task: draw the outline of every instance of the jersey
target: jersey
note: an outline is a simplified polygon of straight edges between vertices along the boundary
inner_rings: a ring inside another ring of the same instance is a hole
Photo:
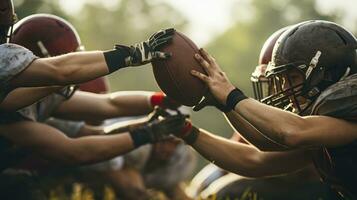
[[[328,184],[342,196],[347,199],[356,199],[357,197],[356,185],[357,179],[357,173],[356,169],[357,163],[357,141],[354,141],[349,144],[340,147],[330,148],[324,147],[314,154],[314,163],[323,181]],[[317,99],[312,107],[312,115],[323,115],[357,122],[357,74],[349,76],[329,87],[324,91],[321,94]]]
[[[0,47],[0,102],[3,100],[10,91],[9,90],[8,84],[10,80],[28,67],[37,57],[29,50],[21,46],[14,44],[1,44]]]

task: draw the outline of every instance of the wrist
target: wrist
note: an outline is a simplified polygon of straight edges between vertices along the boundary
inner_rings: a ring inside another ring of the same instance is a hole
[[[139,127],[132,130],[131,129],[129,133],[133,142],[134,147],[137,148],[141,146],[152,142],[152,140],[150,132],[144,125],[143,127]]]
[[[236,88],[235,88],[231,90],[228,95],[227,95],[225,104],[228,109],[230,110],[234,110],[235,106],[241,101],[248,98],[240,89]]]
[[[155,93],[151,95],[150,100],[150,105],[153,107],[158,106],[162,107],[165,97],[164,93],[162,92],[155,92]]]
[[[185,125],[185,126],[179,135],[180,138],[184,140],[187,144],[191,145],[195,143],[199,135],[199,129],[192,125],[192,123],[188,122]]]
[[[117,45],[116,44],[115,49],[106,51],[103,52],[104,57],[109,71],[109,73],[111,73],[120,69],[128,66],[126,63],[126,59],[129,55],[130,57],[130,48],[122,45]]]

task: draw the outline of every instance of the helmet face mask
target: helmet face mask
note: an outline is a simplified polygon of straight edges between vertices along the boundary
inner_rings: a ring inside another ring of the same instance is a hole
[[[263,99],[262,102],[279,108],[297,113],[303,112],[306,107],[307,109],[307,99],[304,97],[302,95],[303,88],[305,76],[301,71],[294,67],[289,67],[284,69],[286,70],[281,69],[277,72],[273,73],[270,73],[268,77],[274,89],[271,94],[273,94]]]
[[[271,35],[265,42],[262,47],[259,57],[258,65],[253,72],[250,79],[251,81],[255,99],[261,101],[267,97],[273,95],[271,94],[276,93],[280,91],[280,88],[275,87],[276,85],[277,84],[273,84],[274,79],[268,78],[266,76],[266,70],[271,60],[273,48],[279,36],[288,28],[286,27],[283,28],[278,30]]]
[[[262,99],[265,97],[270,95],[271,88],[270,90],[271,83],[270,85],[269,83],[269,79],[265,77],[265,73],[266,65],[258,65],[252,74],[250,79],[251,81],[255,99],[260,101]]]

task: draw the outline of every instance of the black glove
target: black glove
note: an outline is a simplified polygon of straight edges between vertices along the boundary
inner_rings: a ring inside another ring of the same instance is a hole
[[[169,58],[172,55],[169,53],[161,52],[160,49],[165,45],[169,44],[172,40],[175,30],[176,29],[170,28],[168,29],[161,30],[150,36],[150,37],[147,41],[141,42],[130,46],[130,54],[125,60],[126,65],[129,66],[136,66],[143,65],[152,61],[152,60],[163,59]],[[116,48],[118,48],[122,47],[121,45],[117,45]]]
[[[159,117],[153,117],[145,124],[130,131],[130,134],[132,138],[135,147],[138,147],[145,144],[158,142],[159,141],[169,138],[172,133],[178,132],[183,129],[184,125],[185,127],[185,122],[186,116],[180,114],[176,114],[178,115],[167,116],[163,119],[159,119]]]
[[[198,111],[202,109],[207,106],[214,106],[218,109],[223,112],[228,112],[231,110],[224,105],[218,102],[215,97],[210,93],[212,92],[208,92],[200,102],[196,105],[193,108],[194,111]]]
[[[160,49],[165,45],[169,44],[172,40],[175,30],[176,29],[170,28],[168,29],[162,30],[155,33],[146,41],[139,43],[133,45],[129,47],[124,45],[115,45],[115,49],[103,52],[106,63],[108,67],[109,73],[111,73],[122,68],[133,66],[138,66],[143,65],[150,62],[154,60],[163,59],[167,59],[172,55],[169,53],[161,52]]]

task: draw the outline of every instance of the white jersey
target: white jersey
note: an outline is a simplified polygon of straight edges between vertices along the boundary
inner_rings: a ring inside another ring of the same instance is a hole
[[[0,47],[0,101],[1,101],[5,98],[6,94],[11,91],[7,91],[8,86],[8,82],[15,76],[21,72],[29,66],[37,57],[29,50],[21,46],[14,44],[7,43],[5,44],[1,44]]]

